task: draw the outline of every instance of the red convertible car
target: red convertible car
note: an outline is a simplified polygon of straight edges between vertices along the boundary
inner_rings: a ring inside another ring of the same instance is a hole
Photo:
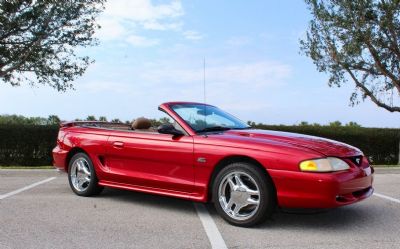
[[[77,195],[88,196],[100,193],[103,187],[112,187],[182,198],[202,202],[212,201],[219,214],[230,223],[239,226],[252,226],[265,220],[277,207],[292,208],[333,208],[357,202],[372,195],[373,170],[367,159],[359,149],[343,143],[322,138],[292,133],[253,129],[238,119],[214,106],[199,103],[179,102],[170,102],[159,105],[159,110],[167,115],[166,123],[154,128],[148,119],[138,118],[130,125],[101,122],[68,122],[61,125],[57,140],[57,146],[53,149],[54,166],[67,172],[70,186]]]

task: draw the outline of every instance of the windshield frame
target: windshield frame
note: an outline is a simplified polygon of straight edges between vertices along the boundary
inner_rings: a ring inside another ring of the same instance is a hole
[[[221,132],[233,129],[235,130],[246,129],[252,128],[251,127],[241,120],[237,118],[231,114],[215,106],[201,103],[170,103],[172,104],[168,105],[169,109],[176,115],[189,127],[196,133],[194,134],[199,134],[213,132]],[[206,124],[205,125],[203,129],[197,129],[191,125],[191,123],[185,120],[176,110],[176,106],[186,106],[190,107],[191,106],[204,107],[205,112],[207,112],[207,108],[211,108],[219,112],[220,116],[221,116],[226,119],[227,119],[237,125],[239,124],[239,126],[233,127],[229,127],[217,126],[213,127],[211,126],[207,126],[207,118],[204,119]],[[216,128],[214,129],[211,128]]]

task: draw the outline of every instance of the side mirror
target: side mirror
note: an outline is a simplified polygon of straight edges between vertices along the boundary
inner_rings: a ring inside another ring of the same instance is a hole
[[[182,136],[185,134],[181,131],[176,129],[175,128],[172,124],[163,124],[158,127],[157,131],[162,134],[170,134],[174,136]]]

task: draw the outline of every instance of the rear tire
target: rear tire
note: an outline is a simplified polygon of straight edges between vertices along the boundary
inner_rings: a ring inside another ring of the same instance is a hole
[[[271,216],[276,207],[276,194],[272,182],[261,169],[247,162],[237,162],[224,167],[217,175],[213,183],[212,192],[212,199],[218,213],[229,223],[237,226],[248,227],[256,225],[264,221]]]
[[[69,163],[68,172],[68,178],[70,186],[74,193],[80,196],[91,196],[99,194],[103,189],[103,187],[98,185],[98,181],[94,167],[92,162],[88,155],[84,153],[76,153],[71,159]]]

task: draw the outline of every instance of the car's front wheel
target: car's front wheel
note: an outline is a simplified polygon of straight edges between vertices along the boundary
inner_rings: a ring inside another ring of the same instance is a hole
[[[77,195],[82,196],[89,196],[99,194],[103,189],[103,187],[99,186],[97,177],[91,160],[87,154],[83,153],[76,153],[71,159],[69,163],[68,171],[68,175],[69,183],[71,188]]]
[[[249,163],[243,162],[238,163],[233,163],[223,168],[217,175],[214,182],[212,192],[212,196],[215,207],[217,211],[225,220],[234,225],[247,227],[255,225],[262,222],[271,215],[276,206],[275,194],[273,186],[270,180],[261,169]]]

